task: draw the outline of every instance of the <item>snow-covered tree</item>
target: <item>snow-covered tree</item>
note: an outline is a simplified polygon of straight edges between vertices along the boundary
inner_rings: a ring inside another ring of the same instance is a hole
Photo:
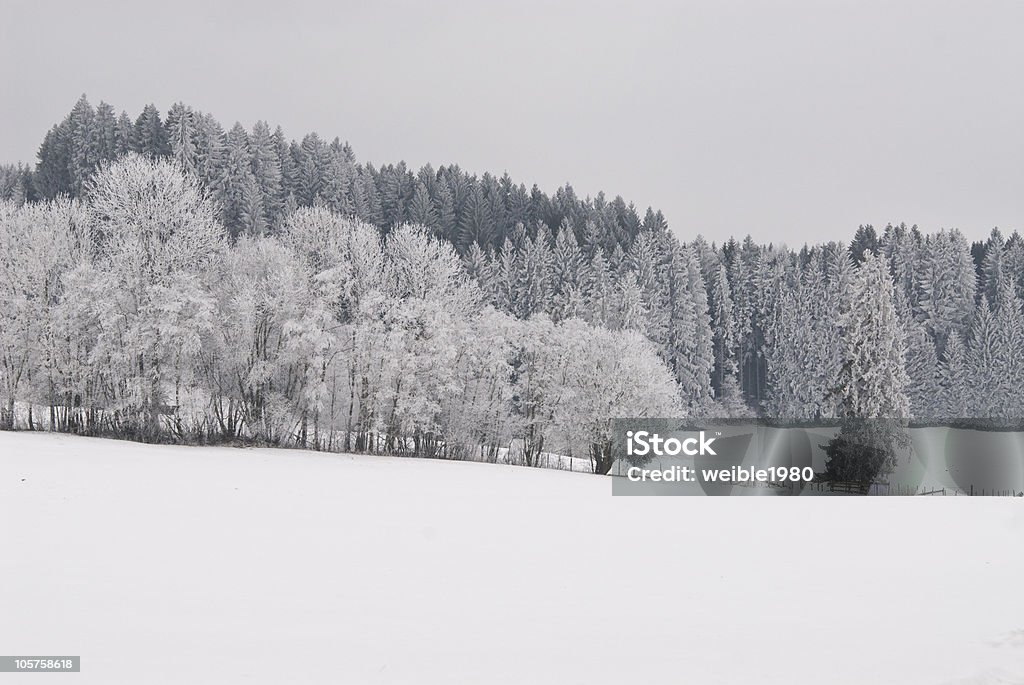
[[[906,340],[896,315],[893,299],[893,283],[884,260],[867,251],[852,284],[849,310],[842,321],[843,332],[842,363],[837,386],[840,411],[845,417],[899,419],[908,417],[910,409],[906,392],[909,381],[905,367]]]
[[[223,228],[215,221],[212,205],[194,177],[185,176],[172,162],[131,155],[100,170],[89,184],[87,208],[89,227],[96,249],[93,275],[109,289],[93,306],[100,328],[92,360],[105,370],[109,407],[130,430],[138,430],[143,437],[153,437],[159,430],[158,417],[170,398],[168,384],[177,383],[182,366],[191,364],[199,349],[198,338],[206,332],[212,318],[213,301],[204,292],[201,281],[219,256],[224,240]]]
[[[673,374],[660,358],[654,345],[636,331],[609,331],[590,327],[581,320],[571,319],[559,325],[560,333],[570,351],[560,369],[564,393],[554,412],[554,425],[569,442],[583,443],[595,473],[607,474],[615,458],[612,451],[614,418],[678,417],[685,412]]]
[[[976,274],[968,243],[959,231],[941,231],[927,237],[922,248],[921,258],[916,266],[916,281],[919,300],[914,308],[941,350],[949,333],[955,330],[963,336],[969,328],[975,305],[976,283]]]

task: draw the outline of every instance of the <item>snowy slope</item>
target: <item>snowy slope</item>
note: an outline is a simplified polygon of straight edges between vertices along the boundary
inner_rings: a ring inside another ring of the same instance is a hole
[[[81,674],[0,675],[0,683],[559,683],[1022,683],[1024,679],[1024,505],[1020,499],[946,498],[611,498],[608,478],[505,466],[279,451],[154,446],[44,434],[0,434],[0,654],[81,654]]]

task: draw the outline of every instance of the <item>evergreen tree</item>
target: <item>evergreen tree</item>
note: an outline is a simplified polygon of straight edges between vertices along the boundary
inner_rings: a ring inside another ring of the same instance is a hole
[[[588,270],[590,275],[587,321],[592,325],[609,327],[612,321],[615,304],[614,282],[609,267],[602,250],[598,248],[591,259]]]
[[[925,241],[917,268],[916,279],[919,298],[915,308],[941,352],[948,334],[954,330],[964,335],[970,324],[975,305],[976,275],[968,244],[962,234],[955,230],[941,232],[929,236]]]
[[[446,181],[442,179],[438,181],[438,191],[434,200],[437,217],[438,233],[457,246],[457,232],[458,228],[455,202],[454,197]]]
[[[249,148],[248,132],[237,122],[226,137],[225,163],[214,191],[214,197],[220,207],[222,220],[233,238],[243,233],[250,235],[262,235],[266,230],[260,193],[252,172],[252,159]]]
[[[635,272],[629,271],[620,276],[616,284],[615,313],[612,328],[618,330],[632,330],[641,333],[645,333],[648,313],[644,300],[643,292],[637,280]]]
[[[258,121],[254,126],[250,141],[254,187],[258,193],[253,193],[254,197],[258,196],[262,215],[259,222],[265,227],[278,227],[285,220],[284,211],[286,199],[282,182],[282,166],[275,140],[266,122]]]
[[[166,129],[163,124],[158,109],[152,104],[147,104],[136,120],[134,126],[132,137],[132,149],[144,156],[154,159],[169,156],[171,151]]]
[[[173,105],[168,112],[165,124],[172,158],[185,173],[199,176],[198,144],[195,115],[192,109],[180,102]]]
[[[45,136],[38,152],[38,161],[34,178],[36,188],[42,197],[50,199],[62,194],[69,194],[73,191],[72,166],[72,144],[69,121],[65,120],[62,124],[54,126]]]
[[[884,261],[866,252],[852,285],[850,307],[843,321],[843,354],[838,389],[841,411],[845,417],[899,419],[909,416],[909,403],[906,392],[909,381],[905,367],[906,341],[898,320],[893,300],[893,283]]]
[[[491,245],[495,235],[493,231],[493,220],[491,214],[491,205],[486,197],[481,184],[475,184],[467,199],[466,205],[460,219],[457,245],[461,251],[475,242],[485,247]]]
[[[982,303],[975,316],[968,352],[968,363],[970,367],[972,396],[971,415],[1007,419],[1024,417],[1023,387],[1024,381],[1024,359],[1020,353],[1024,343],[1024,318],[1021,311],[1021,304],[1008,277],[1004,275],[1000,280],[991,306]]]
[[[551,287],[552,295],[548,310],[554,320],[583,316],[584,299],[587,295],[586,263],[570,226],[564,221],[557,231],[553,250]]]
[[[134,125],[126,112],[122,111],[118,117],[115,130],[116,152],[116,156],[119,157],[132,151],[133,149]]]
[[[211,115],[197,115],[196,127],[197,135],[196,165],[199,177],[212,194],[218,195],[218,185],[224,175],[227,162],[227,150],[226,137],[221,126]]]
[[[324,151],[321,166],[321,181],[318,195],[316,202],[330,208],[340,214],[352,214],[354,206],[350,196],[351,178],[353,174],[353,167],[350,156],[350,150],[336,138]]]
[[[984,247],[984,256],[982,260],[980,272],[981,276],[980,290],[982,295],[989,306],[993,306],[997,303],[998,292],[1003,275],[1003,255],[1005,247],[1005,243],[998,228],[993,228],[989,238]]]
[[[69,171],[72,183],[71,190],[76,195],[82,194],[86,183],[101,160],[97,156],[97,150],[93,143],[95,113],[84,93],[72,110],[68,120],[69,125],[70,153],[70,164]]]
[[[714,361],[713,357],[712,338],[706,291],[697,259],[691,247],[674,242],[670,249],[667,270],[667,302],[669,315],[664,358],[680,385],[685,404],[692,410],[705,409],[712,395],[711,376]]]
[[[434,232],[438,232],[438,215],[426,186],[422,181],[418,181],[412,201],[409,206],[408,214],[410,222],[424,226],[430,229]]]
[[[959,332],[954,330],[949,335],[943,354],[939,370],[941,388],[938,403],[940,416],[948,421],[969,417],[973,409],[971,398],[971,375],[965,345]]]
[[[942,410],[940,403],[942,377],[939,361],[934,342],[924,326],[910,318],[904,322],[907,327],[907,342],[906,365],[908,380],[907,392],[911,414],[920,421],[931,422],[941,415]]]
[[[851,256],[856,263],[863,262],[867,253],[875,255],[879,254],[880,243],[875,229],[870,225],[862,225],[858,227],[850,247]]]
[[[92,156],[96,164],[103,161],[112,161],[121,155],[118,148],[117,118],[112,107],[108,104],[102,101],[98,104],[93,121],[93,128],[90,135],[92,147]]]

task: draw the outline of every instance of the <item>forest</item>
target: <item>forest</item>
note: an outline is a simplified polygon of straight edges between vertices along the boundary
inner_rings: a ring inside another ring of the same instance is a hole
[[[720,244],[670,228],[662,213],[601,195],[580,199],[568,183],[550,195],[504,176],[472,175],[456,167],[359,164],[350,145],[310,133],[297,142],[263,121],[226,130],[212,117],[178,102],[163,115],[150,104],[135,119],[83,97],[43,139],[35,165],[0,166],[0,425],[184,442],[228,441],[489,460],[513,443],[527,465],[547,451],[589,457],[597,473],[610,468],[611,418],[638,416],[762,417],[807,423],[845,417],[906,419],[921,424],[980,422],[1018,423],[1024,412],[1024,239],[993,228],[987,241],[971,243],[955,228],[926,233],[905,224],[857,227],[852,239],[799,247],[732,239]]]

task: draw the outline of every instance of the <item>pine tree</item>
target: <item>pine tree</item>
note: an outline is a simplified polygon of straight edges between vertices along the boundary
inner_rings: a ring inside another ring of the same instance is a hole
[[[864,261],[866,254],[876,255],[879,253],[880,243],[875,229],[870,225],[861,225],[856,232],[850,247],[851,256],[856,263],[860,263]]]
[[[637,280],[635,272],[628,271],[620,276],[616,284],[615,311],[612,328],[616,330],[632,330],[641,333],[646,333],[648,310],[644,302],[643,292]]]
[[[692,410],[704,409],[712,397],[711,376],[714,362],[711,330],[706,291],[697,258],[691,247],[674,242],[670,249],[667,270],[667,284],[668,328],[666,337],[665,360],[679,382],[685,403]]]
[[[346,147],[337,138],[325,149],[321,170],[322,177],[317,201],[330,208],[340,214],[349,214],[353,212],[354,205],[350,196],[351,179],[353,174],[353,167]]]
[[[591,259],[589,266],[590,282],[588,290],[588,313],[586,318],[591,325],[609,327],[613,319],[614,303],[614,285],[609,267],[602,250],[598,248]]]
[[[885,233],[882,240],[881,250],[889,260],[897,295],[901,295],[911,308],[920,300],[915,276],[921,256],[921,234],[915,225],[908,229],[904,223],[897,226],[887,226]],[[913,314],[916,318],[920,319],[920,312],[914,310]]]
[[[485,195],[481,184],[476,183],[467,198],[466,206],[460,219],[457,245],[461,251],[475,242],[485,247],[491,245],[495,235],[492,230],[494,226],[490,203]]]
[[[438,231],[438,215],[425,184],[421,181],[417,182],[414,195],[408,211],[409,221],[415,224],[423,225],[435,232]]]
[[[1006,419],[1019,418],[1024,415],[1024,357],[1020,354],[1024,343],[1024,316],[1021,311],[1021,303],[1007,275],[1003,274],[998,283],[991,307],[982,303],[976,314],[969,347],[968,359],[971,369],[975,415]]]
[[[457,246],[457,232],[458,228],[455,203],[453,195],[446,181],[442,179],[438,183],[438,193],[434,200],[437,217],[438,233]]]
[[[626,278],[629,273],[633,275],[641,293],[641,309],[644,313],[643,326],[635,329],[645,334],[659,349],[665,350],[668,335],[667,284],[664,275],[664,267],[669,261],[668,253],[670,238],[667,234],[643,231],[635,239],[620,268],[620,279]]]
[[[581,316],[583,300],[586,295],[585,261],[572,230],[567,222],[563,222],[556,233],[552,263],[552,294],[548,310],[554,320]]]
[[[993,228],[989,238],[985,245],[981,269],[981,281],[980,288],[982,295],[989,306],[993,306],[997,303],[998,292],[1003,275],[1003,256],[1005,243],[998,228]]]
[[[112,107],[102,100],[97,106],[95,116],[93,120],[93,127],[91,138],[93,148],[92,155],[97,164],[103,161],[112,161],[121,155],[118,149],[117,119]]]
[[[323,168],[326,155],[326,147],[318,135],[314,133],[304,137],[301,144],[293,150],[296,161],[296,169],[295,186],[293,191],[300,206],[313,206],[320,196],[323,182]]]
[[[1001,393],[1006,389],[1003,382],[1004,358],[1003,333],[989,306],[986,304],[979,307],[973,321],[967,355],[970,383],[970,407],[971,417],[995,417],[1000,414],[1005,400]]]
[[[185,173],[199,176],[197,145],[197,132],[194,112],[184,104],[179,102],[173,105],[168,112],[165,124],[171,152],[171,157]]]
[[[973,410],[973,404],[970,398],[971,392],[971,372],[967,358],[967,351],[960,333],[954,330],[949,335],[943,354],[939,370],[941,390],[939,396],[939,415],[948,421],[961,419],[969,417]]]
[[[798,282],[782,296],[776,307],[775,314],[766,326],[769,332],[765,337],[772,343],[765,346],[767,396],[764,402],[765,412],[771,417],[801,420],[816,420],[833,418],[839,413],[833,392],[841,365],[841,341],[837,324],[840,309],[836,296],[829,297],[830,289],[826,279],[825,256],[819,251],[810,254]],[[841,254],[845,254],[845,248],[840,247]]]
[[[898,321],[893,300],[893,284],[884,260],[866,252],[852,285],[849,310],[843,320],[843,354],[838,389],[841,410],[846,417],[900,419],[909,416],[909,403],[906,392],[909,381],[905,367],[906,341]]]
[[[463,265],[470,278],[476,280],[486,292],[490,290],[490,265],[488,257],[479,244],[474,243],[467,251],[463,259]]]
[[[121,113],[118,117],[116,127],[116,142],[117,156],[119,157],[132,151],[133,149],[134,125],[127,113],[123,109]]]
[[[912,319],[904,320],[907,328],[907,342],[906,365],[908,380],[907,392],[911,413],[916,420],[927,422],[931,422],[941,415],[939,400],[941,393],[941,370],[934,342],[924,326]]]
[[[738,342],[737,327],[734,315],[730,284],[729,284],[726,267],[720,263],[708,283],[708,297],[711,309],[715,365],[713,379],[713,385],[717,396],[721,396],[727,377],[736,375],[737,369],[735,355]]]
[[[69,171],[72,183],[71,191],[76,195],[82,194],[86,183],[101,160],[96,155],[96,149],[93,143],[95,113],[84,93],[72,110],[68,120],[71,152],[70,166]]]
[[[197,170],[199,177],[210,192],[216,196],[218,192],[218,185],[225,172],[225,167],[227,163],[227,152],[226,137],[221,126],[211,115],[197,115],[196,127],[197,131],[197,147],[196,154]]]
[[[550,243],[550,235],[545,225],[532,239],[519,225],[520,238],[516,243],[515,264],[515,281],[513,305],[512,311],[518,318],[525,319],[544,311],[549,304],[551,291],[552,255]]]
[[[917,266],[916,280],[919,297],[915,309],[935,340],[939,351],[943,348],[946,337],[954,330],[964,335],[968,329],[975,306],[976,274],[968,243],[961,233],[955,231],[942,231],[927,238],[923,246],[921,258]]]
[[[648,208],[642,223],[642,230],[657,233],[661,233],[668,230],[668,223],[664,216],[660,210],[656,211],[649,207]]]
[[[279,227],[284,219],[284,210],[286,199],[282,182],[282,166],[275,141],[265,121],[258,121],[254,126],[250,142],[252,158],[252,171],[255,188],[258,192],[262,213],[261,222],[264,227]]]
[[[51,199],[59,195],[72,193],[73,181],[71,173],[72,161],[72,144],[69,121],[65,120],[62,124],[54,126],[45,136],[38,152],[38,161],[34,178],[36,188],[44,198]]]
[[[274,149],[280,164],[281,178],[281,196],[284,202],[289,195],[294,195],[297,171],[295,161],[291,153],[291,147],[281,127],[277,126],[272,136]]]
[[[265,232],[266,226],[264,222],[261,195],[252,172],[252,159],[250,151],[248,134],[240,123],[236,123],[226,137],[226,150],[224,167],[215,187],[214,196],[220,207],[222,220],[233,238],[241,234],[260,235]]]
[[[158,110],[154,105],[148,103],[136,120],[134,126],[132,137],[132,149],[149,158],[158,158],[170,155],[170,144]]]
[[[1016,293],[1020,298],[1024,298],[1024,240],[1017,231],[1014,231],[1007,240],[1004,249],[1004,268],[1014,287]]]
[[[729,277],[732,293],[738,343],[737,363],[738,367],[738,380],[741,393],[750,396],[754,395],[751,381],[755,375],[749,371],[756,360],[756,347],[754,335],[753,317],[752,264],[755,258],[755,248],[749,235],[742,245],[736,249],[729,270]]]

